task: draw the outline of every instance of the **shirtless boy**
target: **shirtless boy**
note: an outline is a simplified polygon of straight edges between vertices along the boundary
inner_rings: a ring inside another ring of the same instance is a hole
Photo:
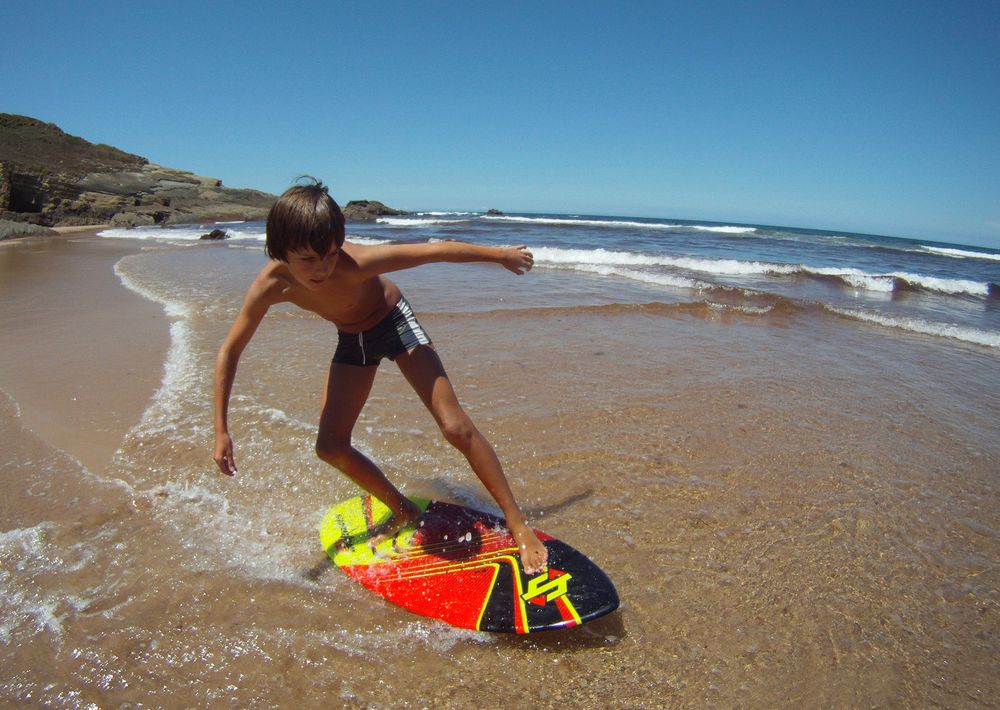
[[[262,269],[248,289],[244,304],[218,353],[215,374],[215,461],[224,475],[236,475],[233,444],[228,427],[228,407],[239,359],[271,305],[288,302],[331,321],[338,328],[338,343],[329,371],[316,444],[316,454],[387,505],[394,515],[382,533],[390,536],[419,517],[422,511],[398,491],[377,465],[352,446],[352,431],[371,390],[379,363],[384,356],[394,361],[437,422],[446,439],[462,453],[503,512],[507,525],[518,545],[524,571],[532,575],[545,569],[548,552],[526,524],[495,452],[461,406],[429,337],[414,317],[398,286],[383,274],[436,262],[496,262],[519,276],[533,267],[533,255],[523,246],[496,248],[454,242],[368,246],[346,243],[344,216],[321,182],[289,188],[271,208],[267,222],[266,252],[272,260]]]

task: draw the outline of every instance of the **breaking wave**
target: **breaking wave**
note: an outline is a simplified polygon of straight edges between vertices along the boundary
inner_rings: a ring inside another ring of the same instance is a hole
[[[756,228],[752,227],[719,225],[719,226],[661,222],[645,222],[626,220],[622,220],[551,217],[530,217],[485,215],[482,219],[497,222],[504,222],[553,226],[580,226],[595,227],[641,229],[677,230],[682,229],[730,234],[747,234],[757,232]]]
[[[928,252],[953,258],[964,259],[978,259],[990,261],[1000,261],[1000,253],[975,251],[967,249],[948,248],[928,246],[921,246],[922,251]]]
[[[576,269],[593,273],[599,270],[617,267],[662,267],[717,276],[797,276],[835,282],[847,288],[886,293],[909,290],[919,290],[950,295],[985,297],[996,295],[997,288],[993,283],[959,279],[951,279],[904,272],[876,274],[853,268],[834,268],[752,261],[682,257],[600,249],[565,249],[541,247],[533,250],[537,265]]]
[[[949,338],[973,344],[996,348],[1000,348],[1000,334],[992,333],[971,327],[932,322],[917,318],[892,316],[863,310],[840,308],[827,305],[826,310],[844,317],[919,334]]]

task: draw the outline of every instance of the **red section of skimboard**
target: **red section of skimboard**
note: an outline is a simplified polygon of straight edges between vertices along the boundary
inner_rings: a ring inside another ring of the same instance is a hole
[[[516,542],[499,519],[489,520],[485,514],[468,515],[463,508],[436,502],[430,504],[412,539],[402,545],[397,542],[391,554],[371,564],[343,566],[344,571],[363,585],[388,600],[422,615],[439,619],[460,628],[477,629],[502,565],[508,565],[516,578],[518,566]],[[527,630],[522,614],[515,618],[521,634]],[[550,536],[536,531],[541,540],[550,540]],[[370,522],[370,506],[365,506],[366,516]]]
[[[582,554],[538,530],[536,534],[550,550],[550,568],[543,573],[530,577],[522,572],[516,543],[500,518],[453,504],[416,500],[426,510],[417,528],[403,531],[393,540],[382,543],[374,555],[365,544],[384,516],[381,504],[366,497],[340,503],[328,515],[320,533],[334,561],[350,576],[380,596],[411,611],[461,628],[522,633],[535,630],[570,627],[618,608],[617,594],[607,577]],[[338,540],[349,540],[349,546],[338,546]],[[559,568],[562,561],[575,572]]]
[[[408,564],[403,562],[394,565],[396,574],[384,573],[373,566],[343,567],[344,571],[365,586],[386,599],[416,613],[432,618],[437,618],[460,628],[478,629],[478,622],[496,577],[496,570],[490,567],[482,567],[465,570],[453,570],[446,574],[424,574],[414,577],[407,573]],[[455,595],[456,588],[461,589],[461,594]]]

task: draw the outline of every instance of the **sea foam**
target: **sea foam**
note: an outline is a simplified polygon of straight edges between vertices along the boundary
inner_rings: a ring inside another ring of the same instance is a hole
[[[592,272],[594,266],[664,267],[698,272],[715,276],[792,276],[798,274],[836,280],[850,288],[875,292],[888,293],[904,289],[918,289],[950,295],[986,297],[992,294],[990,284],[963,279],[951,279],[904,272],[877,274],[854,268],[818,267],[795,264],[673,256],[598,249],[564,249],[538,246],[533,251],[538,266],[552,266],[573,267]]]
[[[797,267],[790,265],[722,259],[708,259],[689,257],[679,257],[606,250],[602,248],[590,250],[582,249],[565,249],[541,247],[532,250],[538,265],[588,265],[670,267],[712,274],[723,275],[788,274],[796,272]]]
[[[147,430],[155,431],[175,428],[175,420],[182,408],[178,398],[181,390],[195,385],[193,364],[194,360],[191,329],[188,320],[193,312],[193,305],[181,301],[165,298],[138,283],[127,274],[123,265],[135,256],[125,256],[114,265],[114,272],[124,286],[143,297],[162,306],[166,315],[171,321],[169,328],[170,344],[164,364],[160,387],[151,399],[153,403],[146,411],[139,426]]]
[[[379,217],[376,221],[377,224],[398,227],[411,227],[409,228],[460,224],[466,220],[443,219],[439,219],[420,217]]]
[[[67,617],[80,611],[93,600],[53,588],[40,581],[46,574],[64,574],[81,570],[93,556],[93,551],[81,543],[65,549],[58,548],[49,541],[50,535],[58,528],[54,522],[42,522],[34,526],[0,532],[0,591],[5,602],[0,609],[0,644],[9,645],[21,631],[33,634],[45,630],[57,636],[62,634],[62,625]],[[30,625],[30,631],[25,630],[26,625]]]
[[[492,222],[501,222],[555,226],[580,226],[603,227],[660,229],[676,229],[684,226],[679,224],[629,221],[625,220],[599,220],[580,218],[539,217],[499,216],[493,215],[487,215],[482,218]]]
[[[749,234],[757,231],[755,227],[715,225],[699,225],[671,222],[643,222],[630,220],[551,217],[530,217],[485,215],[482,219],[494,222],[503,222],[552,226],[579,226],[627,229],[674,230],[688,229],[692,230],[725,234]]]
[[[990,284],[963,279],[951,279],[904,272],[896,272],[881,274],[870,273],[854,268],[801,267],[801,273],[837,279],[853,288],[878,292],[890,293],[898,290],[917,289],[949,295],[958,295],[986,297],[991,294]]]
[[[848,318],[921,334],[949,338],[973,344],[996,348],[1000,348],[1000,334],[991,333],[974,328],[940,323],[933,323],[922,319],[892,316],[861,310],[847,309],[826,305],[828,311]]]
[[[196,242],[203,241],[201,237],[215,229],[223,228],[226,235],[226,241],[236,239],[264,241],[266,237],[265,232],[258,229],[245,227],[256,223],[240,222],[224,222],[195,225],[187,225],[172,227],[152,226],[129,228],[115,228],[103,230],[97,233],[101,237],[107,238],[178,242]],[[209,243],[216,240],[203,240]]]
[[[925,246],[919,247],[923,251],[954,258],[965,259],[979,259],[991,261],[1000,261],[1000,253],[992,252],[983,252],[964,249]]]

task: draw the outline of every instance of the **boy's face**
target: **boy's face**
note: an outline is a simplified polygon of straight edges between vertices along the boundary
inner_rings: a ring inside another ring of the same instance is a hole
[[[329,251],[324,255],[320,255],[310,247],[288,252],[288,259],[287,264],[290,272],[297,281],[310,290],[317,290],[323,285],[334,271],[340,252],[340,247],[333,243]]]

